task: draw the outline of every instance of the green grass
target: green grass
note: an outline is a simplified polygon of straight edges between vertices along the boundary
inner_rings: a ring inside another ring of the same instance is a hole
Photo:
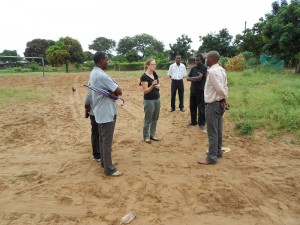
[[[268,138],[272,138],[281,133],[295,132],[299,138],[300,130],[300,76],[286,71],[275,70],[263,68],[259,69],[260,68],[239,72],[229,72],[228,75],[229,97],[229,102],[231,103],[230,116],[234,122],[239,134],[253,134],[256,129],[266,129]]]
[[[17,86],[15,87],[0,87],[0,106],[11,105],[17,104],[30,101],[39,101],[41,100],[49,97],[49,94],[47,94],[43,91],[40,89],[34,87],[26,86]]]
[[[21,74],[37,74],[39,75],[43,73],[43,68],[40,66],[34,69],[34,70],[28,67],[29,68],[25,68],[17,67],[4,69],[0,70],[0,76],[6,76],[10,74],[16,73]],[[47,73],[57,72],[60,73],[65,73],[65,66],[58,67],[46,66],[45,65],[44,72]],[[78,72],[90,71],[90,69],[82,66],[78,67],[77,67],[73,65],[69,65],[69,73]]]

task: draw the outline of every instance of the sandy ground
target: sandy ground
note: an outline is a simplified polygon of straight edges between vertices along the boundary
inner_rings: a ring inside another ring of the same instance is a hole
[[[127,104],[119,109],[113,145],[113,158],[118,164],[118,169],[123,171],[124,175],[120,177],[106,177],[98,163],[92,160],[90,140],[90,121],[84,118],[83,102],[87,91],[82,85],[87,83],[89,73],[83,73],[49,77],[0,77],[0,86],[32,86],[45,90],[52,98],[39,102],[0,107],[0,224],[68,224],[115,225],[123,215],[133,209],[138,216],[130,224],[137,225],[153,224],[170,225],[194,225],[198,224],[231,225],[281,224],[300,225],[300,147],[296,145],[286,145],[283,139],[265,140],[263,131],[252,138],[233,136],[233,126],[226,111],[224,122],[224,146],[232,149],[215,165],[205,166],[197,164],[197,160],[204,158],[208,145],[207,135],[197,127],[189,127],[188,93],[185,94],[186,113],[178,110],[169,114],[170,83],[167,77],[161,79],[162,88],[161,93],[162,106],[158,127],[158,135],[162,140],[149,145],[142,141],[143,110],[141,89],[138,85],[138,78],[117,78]],[[71,89],[72,85],[78,89],[74,94]],[[190,86],[186,83],[186,92]]]

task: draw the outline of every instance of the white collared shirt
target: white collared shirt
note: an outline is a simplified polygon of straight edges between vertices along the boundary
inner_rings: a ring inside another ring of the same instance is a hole
[[[179,67],[176,63],[171,64],[168,71],[168,76],[172,76],[170,77],[175,80],[180,80],[184,78],[182,77],[185,77],[187,73],[185,65],[181,63],[180,63]]]
[[[223,99],[228,97],[227,74],[226,76],[226,70],[217,63],[212,66],[208,69],[208,73],[206,82],[204,90],[204,94],[205,102],[208,103],[212,103],[216,101],[219,101]]]

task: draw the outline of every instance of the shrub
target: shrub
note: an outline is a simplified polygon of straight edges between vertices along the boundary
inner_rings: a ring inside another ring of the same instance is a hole
[[[227,57],[221,56],[219,60],[220,65],[221,65],[224,69],[227,63],[229,58]]]
[[[29,66],[28,67],[33,71],[39,71],[39,64],[33,60],[29,63]]]
[[[76,63],[75,62],[74,67],[76,70],[81,70],[82,68],[82,64],[78,63]]]
[[[155,68],[160,69],[168,69],[169,65],[168,60],[165,56],[165,58],[158,58],[156,59],[157,67]]]
[[[246,60],[246,66],[245,64],[246,68],[246,69],[250,69],[256,67],[257,67],[258,63],[258,60],[254,58],[250,58],[249,60]]]
[[[128,62],[126,58],[125,57],[121,55],[116,55],[118,56],[113,56],[111,60],[113,64],[114,63],[121,63]]]
[[[234,57],[229,59],[225,66],[226,70],[231,71],[243,71],[245,68],[245,59],[243,55],[241,54],[238,55]]]
[[[245,120],[241,121],[235,124],[235,128],[238,129],[239,134],[242,135],[249,135],[253,134],[255,127],[255,123],[251,120]]]
[[[244,51],[246,52],[241,53],[244,57],[246,61],[252,58],[253,58],[254,53],[253,55],[253,53],[249,51]]]
[[[253,53],[248,51],[246,51],[241,54],[244,56],[245,60],[245,67],[246,69],[250,69],[256,67],[258,63],[258,60],[255,58]]]
[[[94,64],[93,60],[89,60],[91,61],[85,61],[84,63],[84,67],[89,68],[87,69],[92,70],[94,65]]]

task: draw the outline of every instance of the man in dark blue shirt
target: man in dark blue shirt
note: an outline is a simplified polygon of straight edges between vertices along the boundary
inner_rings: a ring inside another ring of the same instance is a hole
[[[204,63],[204,59],[202,55],[200,54],[195,57],[195,60],[196,66],[192,67],[187,78],[187,81],[191,81],[190,94],[190,106],[191,122],[189,125],[193,126],[198,124],[203,131],[206,123],[205,116],[205,111],[204,92],[204,88],[206,80],[207,74],[207,67],[202,63]],[[197,118],[197,110],[198,112],[198,121]]]

